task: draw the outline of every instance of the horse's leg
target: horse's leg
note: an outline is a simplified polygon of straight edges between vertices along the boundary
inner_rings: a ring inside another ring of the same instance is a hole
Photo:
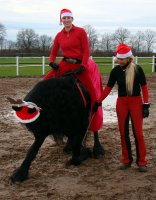
[[[63,149],[64,152],[68,154],[70,154],[72,151],[72,143],[71,138],[68,138],[65,146]],[[87,131],[84,136],[82,142],[82,146],[81,144],[83,150],[84,149],[86,148],[86,144],[88,133],[88,131]]]
[[[94,132],[94,139],[93,154],[94,158],[99,158],[100,155],[104,155],[105,152],[104,149],[101,144],[99,140],[99,137],[98,132]]]
[[[90,150],[85,147],[82,146],[83,136],[80,134],[76,135],[78,136],[73,136],[71,140],[72,146],[72,158],[70,162],[71,164],[76,165],[80,165],[82,161],[86,160],[89,156],[90,158],[91,153]]]
[[[68,154],[70,154],[72,151],[72,142],[70,138],[68,138],[65,146],[63,149],[64,152]]]
[[[81,148],[82,138],[81,136],[76,134],[76,135],[73,136],[69,138],[69,140],[71,143],[72,153],[72,157],[70,161],[70,164],[74,165],[77,166],[75,165],[80,165],[81,163],[79,159]]]
[[[31,163],[35,158],[38,152],[46,137],[38,137],[40,138],[35,138],[35,141],[34,142],[28,151],[28,152],[23,162],[19,168],[15,170],[11,177],[10,176],[12,183],[18,182],[21,182],[27,179],[28,177],[28,173]]]

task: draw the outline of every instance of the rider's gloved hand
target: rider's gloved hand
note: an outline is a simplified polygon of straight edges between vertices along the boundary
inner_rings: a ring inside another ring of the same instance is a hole
[[[76,74],[79,75],[85,70],[84,66],[79,66],[81,67],[78,67],[75,71]]]
[[[49,65],[51,68],[52,66],[52,69],[56,71],[57,70],[59,69],[59,65],[58,64],[54,62],[50,62]]]

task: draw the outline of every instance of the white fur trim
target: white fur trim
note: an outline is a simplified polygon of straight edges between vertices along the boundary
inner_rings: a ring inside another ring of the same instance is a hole
[[[73,17],[73,14],[69,12],[65,12],[61,14],[61,19],[66,16],[69,17]]]
[[[119,54],[117,53],[116,57],[119,58],[123,59],[121,58],[127,58],[132,56],[133,55],[131,49],[128,53],[124,54]]]
[[[35,108],[39,111],[42,109],[35,104],[36,103],[23,101],[23,103],[19,104],[13,104],[18,107],[27,106],[30,108]]]
[[[39,111],[36,116],[34,118],[26,120],[23,120],[16,115],[16,111],[14,111],[14,115],[16,119],[22,123],[30,123],[34,121],[39,117],[40,113]]]
[[[39,111],[42,109],[35,104],[36,103],[31,102],[27,102],[23,101],[25,104],[26,105],[30,108],[35,108]]]

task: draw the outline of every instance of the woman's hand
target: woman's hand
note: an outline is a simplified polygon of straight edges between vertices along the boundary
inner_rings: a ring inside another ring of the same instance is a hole
[[[93,113],[97,112],[98,108],[98,107],[102,105],[102,102],[98,102],[96,101],[93,107],[92,111]]]
[[[142,109],[143,114],[143,118],[145,118],[149,116],[149,112],[150,104],[143,104],[143,111]]]

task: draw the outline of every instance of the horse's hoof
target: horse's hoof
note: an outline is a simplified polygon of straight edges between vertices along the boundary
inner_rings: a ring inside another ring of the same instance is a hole
[[[63,149],[64,152],[68,154],[71,154],[72,152],[72,147],[70,142],[68,141]]]
[[[78,159],[70,159],[66,164],[66,166],[74,165],[75,166],[79,166],[81,163],[82,162]]]
[[[100,148],[97,148],[93,149],[93,156],[96,160],[97,159],[104,155],[105,153],[105,151],[103,147],[101,145]]]
[[[27,178],[28,180],[28,173],[26,173],[19,168],[20,169],[15,170],[11,177],[10,178],[12,184],[13,182],[13,184],[17,182],[22,182],[26,180]]]
[[[87,159],[88,157],[92,157],[92,153],[90,149],[88,148],[83,147],[81,150],[80,160],[82,161]]]
[[[63,152],[65,152],[67,154],[71,154],[72,153],[72,149],[66,146],[63,148]]]

